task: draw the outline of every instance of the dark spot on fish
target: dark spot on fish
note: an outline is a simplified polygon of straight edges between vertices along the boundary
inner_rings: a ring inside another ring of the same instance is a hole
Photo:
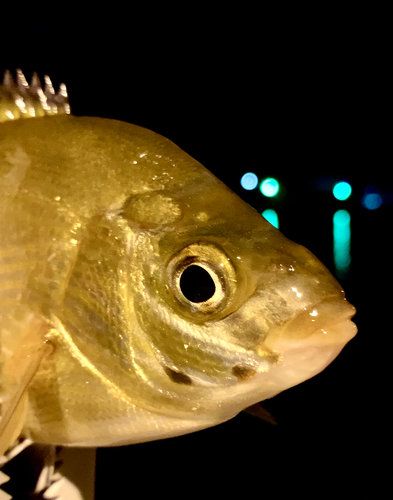
[[[50,290],[56,290],[58,288],[58,284],[54,281],[49,281],[49,284],[48,285]]]
[[[164,370],[165,372],[168,376],[173,382],[181,384],[189,385],[193,384],[191,378],[187,375],[181,372],[178,372],[168,367],[165,367]]]
[[[248,380],[255,376],[256,372],[256,370],[250,367],[246,366],[239,365],[235,365],[232,369],[232,373],[240,380],[238,381],[243,381]]]

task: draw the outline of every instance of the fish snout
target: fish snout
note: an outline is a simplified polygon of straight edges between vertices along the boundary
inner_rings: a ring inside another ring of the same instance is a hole
[[[305,307],[293,317],[271,334],[267,340],[267,343],[272,342],[272,348],[277,348],[277,345],[283,342],[288,343],[303,343],[319,345],[325,345],[334,344],[343,346],[357,334],[357,326],[350,320],[356,314],[356,309],[345,298],[333,296],[324,299],[318,303]]]

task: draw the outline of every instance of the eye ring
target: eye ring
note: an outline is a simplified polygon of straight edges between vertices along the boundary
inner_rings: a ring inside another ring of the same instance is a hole
[[[236,275],[230,258],[218,247],[209,243],[196,243],[185,247],[173,257],[168,266],[167,271],[169,286],[177,302],[184,306],[182,309],[185,313],[190,312],[194,318],[199,316],[215,315],[223,310],[230,300],[236,285]]]

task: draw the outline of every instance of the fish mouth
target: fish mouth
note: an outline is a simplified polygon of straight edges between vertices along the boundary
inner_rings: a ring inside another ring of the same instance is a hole
[[[282,391],[299,384],[323,371],[337,356],[348,342],[356,335],[357,327],[351,320],[357,310],[341,296],[334,295],[326,298],[318,303],[304,307],[301,311],[282,325],[277,326],[269,331],[263,342],[257,349],[257,354],[262,361],[254,376],[236,386],[243,390],[247,386],[248,405],[274,396]]]
[[[270,338],[266,341],[265,346],[278,354],[280,358],[279,371],[285,372],[292,380],[291,386],[311,377],[318,373],[331,363],[344,347],[357,333],[357,327],[351,320],[357,310],[344,298],[329,297],[318,303],[305,308],[298,314],[275,332]]]
[[[296,315],[287,322],[275,332],[273,332],[272,339],[278,341],[283,340],[296,342],[300,342],[314,338],[324,339],[324,343],[348,342],[357,333],[356,325],[350,320],[356,314],[356,309],[344,298],[334,296],[330,296],[319,302],[305,307]]]

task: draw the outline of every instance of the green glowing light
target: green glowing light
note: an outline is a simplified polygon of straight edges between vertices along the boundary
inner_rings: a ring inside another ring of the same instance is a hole
[[[333,217],[333,246],[334,262],[336,270],[336,274],[338,278],[345,278],[348,276],[350,267],[351,259],[351,217],[348,211],[344,210],[338,210]]]
[[[352,190],[351,186],[348,182],[342,181],[337,183],[336,183],[334,187],[333,188],[333,194],[335,198],[341,201],[343,201],[349,198],[352,192]]]
[[[279,227],[279,221],[278,216],[275,210],[270,209],[266,209],[262,214],[263,217],[275,227],[278,229]]]
[[[342,229],[343,227],[347,227],[350,223],[351,218],[349,212],[345,210],[339,210],[334,214],[333,218],[333,222],[335,227]]]
[[[262,182],[260,186],[260,190],[263,195],[267,197],[273,197],[277,195],[279,191],[280,187],[278,182],[276,179],[272,178],[267,178]]]

